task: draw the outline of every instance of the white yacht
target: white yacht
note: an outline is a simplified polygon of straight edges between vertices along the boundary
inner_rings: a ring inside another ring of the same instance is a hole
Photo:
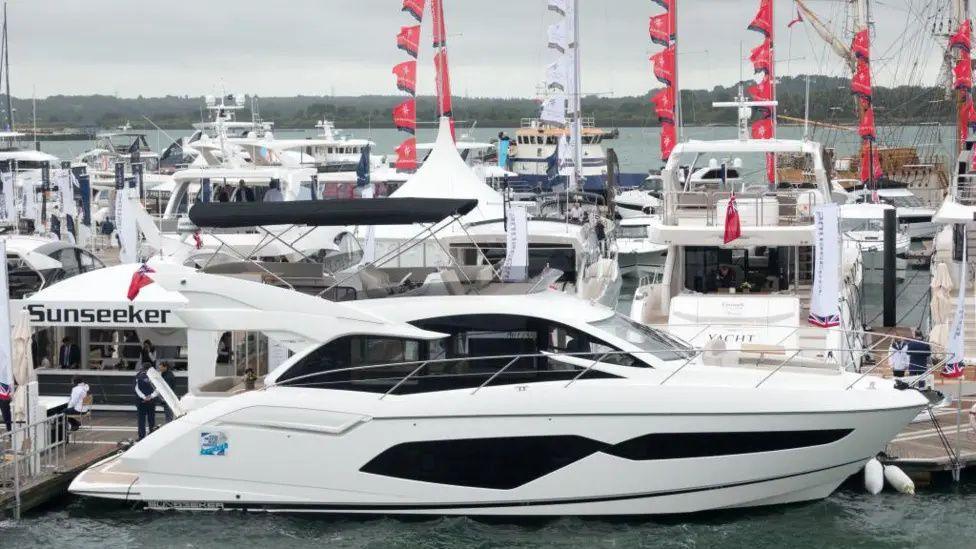
[[[933,220],[936,209],[927,205],[910,190],[906,188],[888,188],[879,188],[876,192],[879,202],[892,206],[896,209],[896,216],[902,231],[912,240],[924,240],[934,238],[940,227]],[[856,202],[863,203],[870,202],[872,198],[872,191],[863,189],[851,192]]]
[[[660,219],[656,216],[645,216],[643,217],[625,217],[616,224],[615,238],[617,250],[617,257],[622,276],[640,277],[652,271],[659,271],[663,269],[668,249],[668,245],[658,244],[650,239],[649,228],[652,223]]]
[[[299,351],[264,378],[264,389],[241,393],[186,413],[166,387],[160,392],[180,416],[121,453],[98,463],[74,478],[69,490],[77,495],[118,500],[155,509],[464,515],[621,515],[678,513],[823,499],[883,448],[928,402],[917,390],[896,390],[890,381],[854,373],[796,368],[715,367],[703,365],[696,351],[664,333],[635,323],[606,308],[548,290],[528,295],[393,298],[338,304],[267,285],[179,270],[151,275],[172,297],[172,313],[186,323],[190,340],[213,340],[208,358],[217,356],[215,329],[267,329]]]
[[[442,231],[443,227],[406,226],[402,227],[379,227],[375,232],[377,256],[383,256],[429,230],[440,232],[434,241],[428,241],[407,253],[397,254],[390,267],[426,267],[456,263],[466,267],[487,267],[486,263],[504,260],[508,240],[505,199],[500,193],[486,184],[463,160],[451,137],[447,118],[442,118],[436,143],[418,171],[393,193],[392,197],[476,199],[479,205],[463,218],[462,227],[454,226]],[[599,243],[594,222],[599,214],[597,205],[591,208],[589,222],[569,218],[566,192],[539,196],[539,202],[527,220],[528,262],[528,277],[532,278],[549,269],[562,271],[555,284],[567,292],[608,305],[617,302],[621,279],[611,238]],[[605,234],[612,236],[613,224],[605,219]],[[362,241],[366,239],[366,228],[361,226],[358,235]]]
[[[98,134],[93,148],[77,156],[73,161],[74,166],[84,166],[91,178],[91,183],[94,189],[115,189],[115,166],[118,161],[124,163],[125,177],[132,177],[132,162],[139,162],[143,164],[143,174],[144,188],[149,191],[160,185],[168,184],[173,180],[167,175],[159,173],[159,155],[150,148],[145,133],[134,131],[126,124],[115,131]]]
[[[882,283],[883,279],[884,257],[885,247],[883,226],[884,222],[884,211],[896,208],[887,204],[876,204],[862,203],[860,204],[845,204],[840,207],[841,229],[845,244],[859,248],[861,253],[864,272],[864,281],[870,283]],[[907,261],[906,257],[910,249],[911,240],[904,228],[899,228],[896,238],[896,277],[900,280],[904,280],[906,275]]]
[[[772,355],[788,358],[792,348],[808,349],[802,358],[827,363],[830,348],[843,347],[851,351],[833,359],[848,369],[863,359],[863,341],[855,332],[863,328],[860,293],[862,278],[859,250],[855,247],[844,248],[840,268],[841,326],[846,332],[807,326],[813,280],[814,208],[831,200],[830,186],[818,143],[804,140],[753,140],[744,135],[740,139],[678,143],[662,173],[664,204],[659,221],[650,223],[651,241],[669,246],[662,276],[653,278],[636,289],[630,318],[648,325],[662,327],[698,345],[717,344],[730,351],[728,358],[748,356],[769,360]],[[740,157],[763,167],[767,153],[790,155],[802,161],[813,182],[780,180],[776,189],[771,189],[761,168],[733,184],[716,179],[696,184],[687,175],[697,171],[696,163]],[[727,205],[734,190],[742,235],[728,243],[724,242]],[[837,338],[851,338],[843,343]]]

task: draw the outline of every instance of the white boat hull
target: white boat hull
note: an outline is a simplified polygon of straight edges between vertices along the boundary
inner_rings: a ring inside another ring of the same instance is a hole
[[[708,396],[709,388],[679,388],[666,398],[655,399],[652,386],[615,393],[616,402],[605,401],[606,414],[595,411],[593,397],[610,398],[611,393],[564,390],[561,382],[550,387],[584,403],[579,413],[526,413],[533,400],[546,399],[544,386],[488,387],[480,395],[463,394],[473,406],[450,415],[370,416],[308,409],[304,398],[300,418],[291,407],[287,422],[275,421],[276,411],[255,401],[248,407],[217,414],[201,422],[207,407],[161,429],[123,455],[80,474],[70,488],[76,494],[144,503],[148,508],[196,510],[239,509],[258,511],[459,515],[617,515],[681,513],[812,500],[825,497],[878,452],[918,411],[922,404],[906,395],[891,395],[893,390],[840,392],[850,406],[857,398],[869,400],[872,406],[889,399],[895,408],[854,411],[825,411],[744,413],[694,412],[691,405],[679,404],[709,398],[721,407],[747,390],[757,399],[757,390],[726,388]],[[532,471],[532,451],[520,452],[497,467],[475,468],[466,459],[442,460],[432,453],[387,460],[391,464],[407,463],[405,477],[376,472],[374,462],[400,446],[432,441],[455,446],[471,439],[497,441],[502,448],[530,438],[561,437],[551,448],[560,466],[507,487],[464,486],[464,479],[504,477],[508,471]],[[697,439],[717,433],[750,434],[758,432],[790,441],[807,435],[776,435],[780,432],[835,433],[829,442],[766,451],[722,452],[722,444],[734,444],[727,435],[718,446]],[[218,430],[228,443],[225,456],[201,455],[201,433]],[[509,402],[506,414],[480,415],[480,396],[494,401],[491,392]],[[677,437],[679,444],[651,444],[627,451],[629,441],[649,436]],[[319,400],[334,410],[362,395],[332,397],[339,391],[318,392]],[[382,402],[372,393],[375,409],[403,410],[396,396]],[[429,474],[445,474],[459,480],[450,483],[417,480]],[[429,395],[429,399],[457,402],[454,395]],[[791,398],[774,397],[780,407]],[[810,401],[797,392],[791,399]],[[594,451],[576,451],[582,443]]]

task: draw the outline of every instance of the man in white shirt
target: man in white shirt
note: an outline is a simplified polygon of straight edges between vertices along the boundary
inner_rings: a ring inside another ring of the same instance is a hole
[[[272,180],[269,185],[269,189],[265,194],[263,200],[265,202],[280,202],[284,200],[283,195],[280,189],[280,181],[276,180]]]
[[[72,388],[68,405],[65,413],[72,432],[78,430],[80,426],[80,422],[77,416],[84,414],[88,412],[88,408],[84,403],[90,391],[90,388],[81,377],[75,376],[72,380]]]

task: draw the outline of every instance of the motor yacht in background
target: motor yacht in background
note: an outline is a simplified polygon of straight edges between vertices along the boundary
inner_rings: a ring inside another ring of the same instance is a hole
[[[896,216],[901,229],[911,240],[925,240],[934,238],[939,229],[939,225],[933,222],[933,217],[937,209],[928,206],[912,192],[905,188],[892,188],[888,187],[872,191],[862,189],[851,193],[857,203],[868,203],[873,200],[873,196],[877,196],[880,203],[892,206],[896,209]]]
[[[861,251],[865,282],[879,284],[883,282],[884,255],[885,250],[884,233],[884,211],[896,208],[887,204],[876,204],[862,203],[860,204],[846,204],[840,207],[841,229],[845,245],[858,247]],[[905,279],[907,263],[906,256],[910,249],[911,239],[902,225],[896,235],[896,276],[900,281]]]
[[[153,280],[177,301],[172,313],[186,323],[189,338],[212,340],[211,359],[217,354],[214,328],[270,330],[292,344],[306,347],[265,377],[265,389],[245,392],[186,413],[165,385],[160,393],[180,417],[124,451],[79,474],[69,488],[75,495],[119,500],[153,509],[279,511],[345,513],[505,515],[600,515],[667,514],[823,499],[879,451],[928,403],[916,390],[896,390],[891,382],[859,374],[788,367],[775,372],[747,367],[721,368],[703,365],[697,351],[662,332],[636,324],[606,308],[545,289],[529,295],[483,297],[414,297],[334,303],[276,287],[193,272],[160,270]],[[331,455],[329,467],[320,467],[309,455]]]
[[[508,235],[504,196],[481,180],[461,157],[451,137],[448,118],[442,118],[436,143],[418,171],[390,196],[394,197],[478,199],[478,207],[464,217],[461,228],[453,227],[438,236],[438,242],[428,242],[407,253],[395,255],[395,262],[398,267],[447,265],[455,261],[466,267],[486,267],[505,258]],[[613,222],[603,218],[607,206],[573,193],[556,193],[539,196],[526,222],[526,237],[528,241],[528,277],[533,278],[546,269],[557,269],[562,273],[555,284],[567,292],[589,300],[595,300],[607,305],[615,303],[619,295],[621,279],[612,240]],[[378,258],[414,239],[423,227],[378,227],[374,236]],[[572,220],[569,211],[577,199],[589,209],[586,223],[581,216]],[[604,225],[606,241],[599,241],[595,223],[598,218]],[[361,240],[366,240],[365,227],[360,227],[358,234]]]
[[[119,162],[124,163],[126,177],[132,177],[132,162],[138,162],[143,164],[143,180],[145,189],[152,189],[159,185],[171,182],[171,177],[159,173],[159,156],[149,145],[145,133],[133,131],[129,125],[124,125],[116,131],[97,134],[94,147],[78,156],[71,162],[75,166],[84,167],[91,178],[91,182],[94,188],[115,188],[115,165]]]
[[[820,144],[804,140],[752,140],[745,137],[736,140],[694,141],[677,144],[662,174],[664,204],[659,221],[650,223],[651,241],[669,246],[662,276],[648,281],[636,289],[630,317],[644,324],[661,327],[700,346],[716,340],[739,356],[758,357],[797,348],[811,351],[801,359],[827,363],[827,348],[847,348],[846,356],[833,358],[846,368],[855,368],[863,357],[863,340],[856,334],[863,326],[860,298],[862,278],[860,250],[855,246],[843,247],[838,292],[842,300],[840,324],[845,334],[808,325],[813,277],[814,209],[831,201],[830,183],[822,161]],[[687,174],[697,172],[696,162],[730,162],[733,157],[763,165],[767,153],[791,155],[804,161],[804,172],[811,175],[814,182],[782,180],[774,191],[770,189],[763,170],[755,170],[753,177],[743,177],[734,185],[715,180],[694,184]],[[734,191],[742,235],[729,243],[724,243],[724,228],[730,195]],[[850,341],[837,341],[838,337],[851,337]]]
[[[663,270],[669,246],[655,243],[650,239],[649,228],[654,221],[659,222],[659,216],[645,216],[643,217],[626,217],[617,222],[615,236],[618,262],[620,267],[621,275],[640,278],[654,270],[659,273]]]

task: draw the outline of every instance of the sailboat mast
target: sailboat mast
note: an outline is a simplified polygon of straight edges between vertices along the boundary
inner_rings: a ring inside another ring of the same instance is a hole
[[[4,58],[3,63],[5,70],[5,77],[6,107],[10,131],[14,131],[14,121],[10,88],[10,76],[9,53],[8,27],[7,22],[7,5],[4,1],[3,14],[3,44]]]
[[[957,115],[957,119],[956,146],[955,151],[957,156],[966,147],[965,138],[968,134],[969,115],[967,107],[969,96],[967,90],[961,89],[956,89]],[[968,20],[969,14],[968,0],[954,0],[954,19],[951,29],[960,29],[964,22]],[[949,55],[954,57],[953,67],[964,55],[950,44],[949,47],[950,51]],[[972,70],[970,65],[966,70],[969,72],[968,77],[971,81],[972,75]]]
[[[582,162],[583,156],[581,94],[581,71],[580,48],[580,5],[579,0],[573,0],[573,55],[573,68],[574,72],[573,85],[573,108],[574,114],[572,132],[573,150],[574,158],[571,184],[574,190],[578,190],[581,186],[582,178]]]

